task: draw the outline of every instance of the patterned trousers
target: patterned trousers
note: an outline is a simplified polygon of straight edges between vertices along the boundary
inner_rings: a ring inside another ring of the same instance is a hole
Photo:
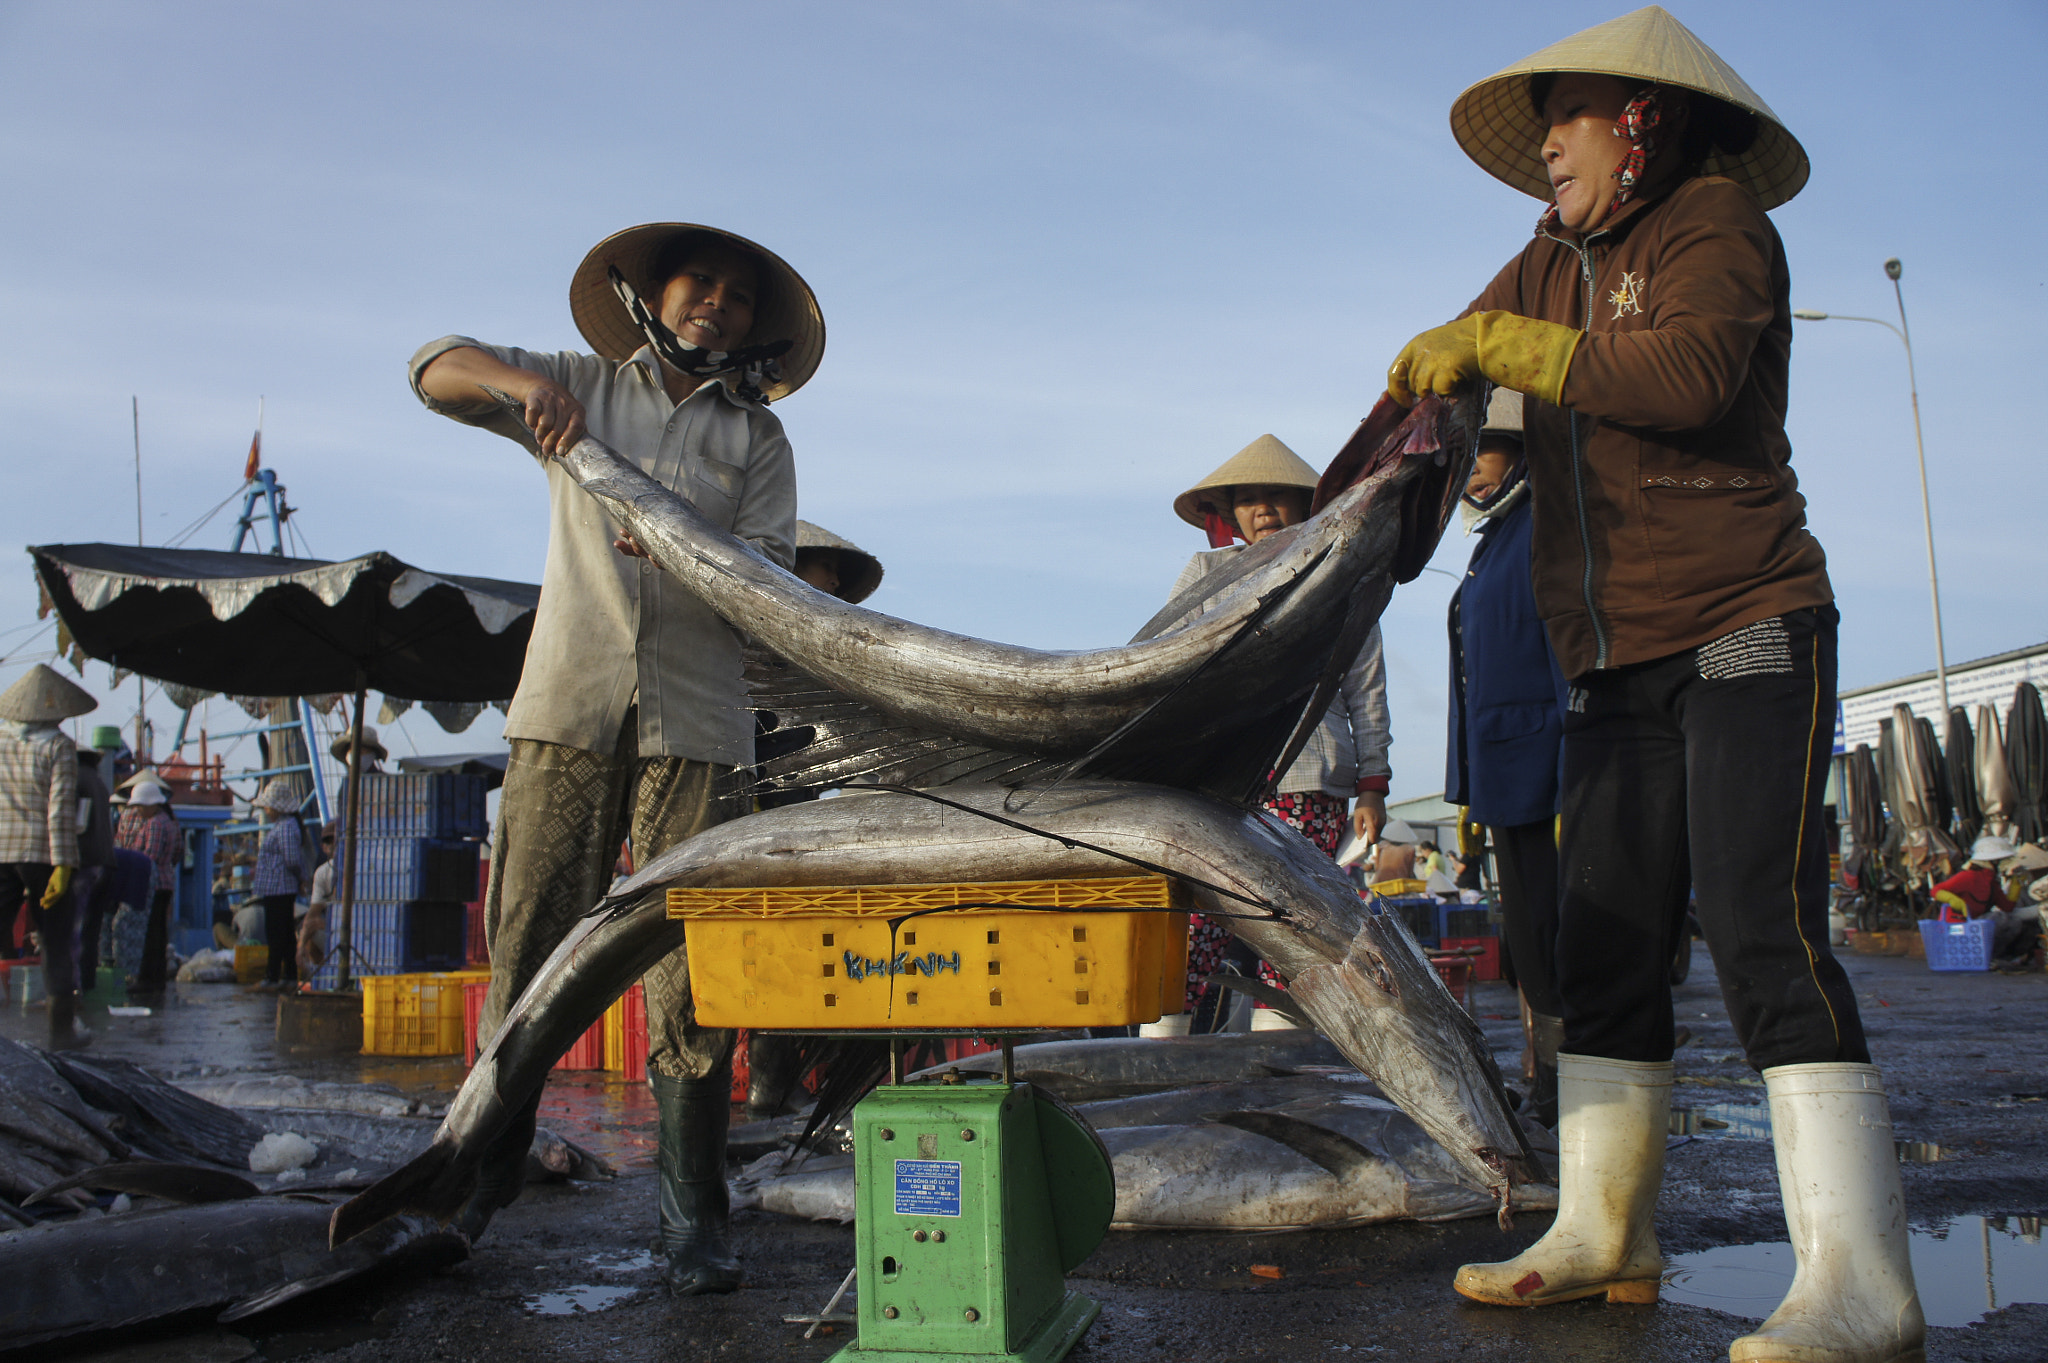
[[[629,710],[613,753],[602,754],[540,741],[513,739],[494,835],[484,917],[493,973],[480,1022],[480,1036],[493,1036],[511,1007],[576,921],[596,904],[611,884],[621,842],[630,833],[635,865],[643,865],[671,845],[741,813],[738,803],[717,793],[730,767],[679,758],[638,756],[636,715]],[[650,969],[644,978],[649,1032],[648,1071],[676,1078],[701,1078],[713,1073],[732,1051],[733,1031],[698,1027],[694,1021],[686,953],[679,950]]]

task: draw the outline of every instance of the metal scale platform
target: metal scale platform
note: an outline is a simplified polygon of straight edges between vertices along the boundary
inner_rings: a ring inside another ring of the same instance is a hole
[[[1068,1288],[1064,1278],[1099,1246],[1114,1212],[1115,1188],[1108,1153],[1087,1123],[1054,1096],[1013,1078],[1011,1038],[1046,1029],[1145,1022],[1182,1008],[1187,942],[1185,909],[1166,877],[932,885],[669,890],[668,914],[688,921],[697,1020],[707,1025],[890,1037],[890,1078],[855,1108],[857,1338],[833,1357],[846,1363],[1047,1363],[1067,1355],[1099,1313],[1099,1303]],[[903,1083],[904,1040],[951,1034],[1001,1038],[1002,1075],[992,1081],[950,1073],[939,1082]]]

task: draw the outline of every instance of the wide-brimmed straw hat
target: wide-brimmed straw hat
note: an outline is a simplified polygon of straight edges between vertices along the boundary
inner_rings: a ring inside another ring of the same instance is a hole
[[[668,281],[650,278],[654,259],[678,236],[691,236],[725,244],[758,259],[763,270],[753,325],[742,345],[756,345],[787,339],[793,346],[779,359],[780,379],[763,390],[771,402],[795,392],[816,372],[825,344],[825,327],[815,295],[801,276],[777,255],[736,234],[697,224],[670,222],[638,225],[607,237],[590,251],[573,275],[570,298],[573,320],[596,353],[618,361],[627,359],[648,343],[608,280],[608,268],[615,266],[658,316],[659,289]]]
[[[1511,434],[1519,437],[1524,433],[1523,414],[1524,402],[1522,393],[1502,387],[1497,387],[1490,398],[1481,434],[1490,433]]]
[[[46,665],[38,662],[0,696],[0,719],[21,722],[54,722],[88,713],[97,707],[96,699]]]
[[[1806,184],[1811,168],[1805,151],[1774,112],[1718,55],[1661,7],[1652,5],[1586,30],[1516,62],[1463,91],[1451,110],[1451,128],[1462,149],[1483,169],[1514,188],[1547,202],[1554,196],[1539,155],[1547,130],[1531,102],[1531,78],[1545,73],[1593,73],[1683,88],[1720,100],[1758,119],[1756,137],[1744,151],[1731,152],[1716,146],[1701,165],[1701,174],[1724,176],[1746,186],[1768,211],[1790,200]]]
[[[371,756],[380,761],[388,759],[389,753],[380,742],[377,730],[372,726],[365,725],[362,729],[363,750],[366,756]],[[349,760],[350,734],[344,732],[330,744],[330,753],[336,760],[345,763]]]
[[[1173,510],[1182,520],[1199,528],[1205,526],[1203,511],[1206,504],[1228,522],[1234,511],[1224,490],[1241,485],[1303,487],[1312,493],[1318,482],[1318,474],[1292,450],[1271,434],[1263,434],[1201,481],[1174,499]]]
[[[856,604],[866,599],[879,585],[884,575],[883,567],[878,559],[852,543],[815,524],[799,519],[796,523],[796,551],[799,564],[805,551],[837,551],[839,588],[836,594],[840,599]]]

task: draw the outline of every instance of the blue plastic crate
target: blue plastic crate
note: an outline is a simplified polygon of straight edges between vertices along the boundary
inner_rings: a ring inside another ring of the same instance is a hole
[[[1498,936],[1498,928],[1491,918],[1491,911],[1486,905],[1470,905],[1459,902],[1439,903],[1435,906],[1435,930],[1440,940],[1453,938],[1464,939]]]
[[[388,902],[360,901],[352,906],[350,934],[355,972],[365,974],[419,973],[467,968],[466,954],[467,912],[464,904],[441,901]],[[338,908],[330,919],[330,932],[338,932]]]
[[[360,901],[401,903],[422,900],[465,902],[477,898],[480,843],[456,840],[364,834],[356,851],[355,894]]]
[[[1963,972],[1985,972],[1989,970],[1993,951],[1994,924],[1988,916],[1965,922],[1922,921],[1919,925],[1929,968],[1934,971]]]
[[[1399,916],[1420,946],[1433,947],[1441,940],[1437,911],[1440,903],[1431,895],[1404,895],[1400,896],[1378,896],[1379,902],[1389,911]]]
[[[483,837],[488,833],[484,777],[447,773],[365,773],[359,816],[364,834],[374,836],[454,839]],[[347,810],[347,782],[343,781],[336,809]]]

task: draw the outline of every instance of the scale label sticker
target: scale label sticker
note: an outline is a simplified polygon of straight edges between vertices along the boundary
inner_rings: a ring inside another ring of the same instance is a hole
[[[956,1161],[897,1159],[895,1163],[894,1210],[897,1215],[961,1217],[962,1164]]]

